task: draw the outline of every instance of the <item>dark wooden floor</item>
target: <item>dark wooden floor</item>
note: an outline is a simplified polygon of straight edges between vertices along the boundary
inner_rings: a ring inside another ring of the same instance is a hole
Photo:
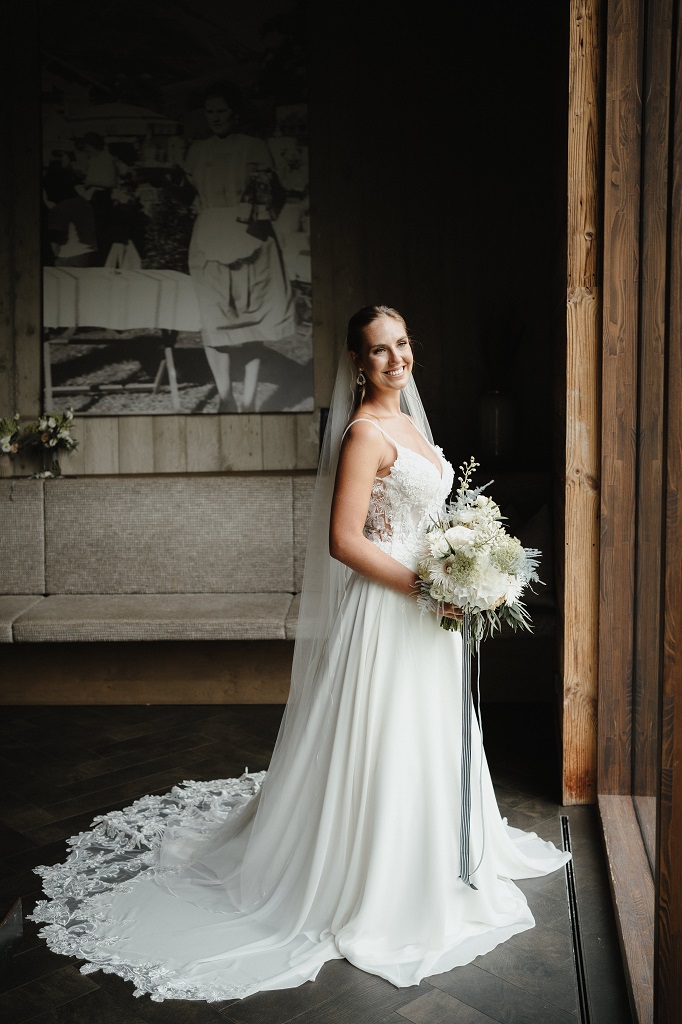
[[[581,1024],[564,870],[544,878],[521,882],[537,922],[535,928],[516,936],[472,964],[432,978],[418,986],[401,990],[340,960],[325,965],[316,981],[293,990],[259,994],[240,1001],[218,1004],[175,1001],[156,1004],[147,997],[134,999],[131,985],[112,975],[79,973],[80,962],[51,953],[37,935],[38,925],[25,921],[23,938],[0,967],[0,1020],[6,1024],[138,1024],[143,1021],[165,1024],[273,1024],[323,1022],[327,1024],[491,1024]],[[266,768],[283,709],[277,706],[2,708],[0,844],[0,893],[4,909],[19,896],[26,915],[40,896],[40,879],[31,871],[35,865],[56,863],[65,859],[65,838],[89,827],[93,815],[124,807],[147,792],[163,792],[182,780],[230,777]],[[558,767],[551,710],[545,705],[488,705],[483,708],[484,739],[502,812],[513,825],[532,830],[561,846],[561,814],[569,817],[589,999],[589,1024],[631,1024],[594,807],[563,808],[557,803]]]

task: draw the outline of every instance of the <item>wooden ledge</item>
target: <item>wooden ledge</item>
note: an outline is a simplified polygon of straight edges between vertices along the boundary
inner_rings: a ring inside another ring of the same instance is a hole
[[[229,641],[200,641],[178,641],[59,643],[10,643],[2,645],[3,678],[0,687],[0,706],[49,705],[285,704],[288,696],[294,641],[279,640]]]
[[[654,935],[655,891],[654,882],[631,796],[598,795],[598,804],[607,856],[610,882],[629,995],[636,1024],[654,1024]]]

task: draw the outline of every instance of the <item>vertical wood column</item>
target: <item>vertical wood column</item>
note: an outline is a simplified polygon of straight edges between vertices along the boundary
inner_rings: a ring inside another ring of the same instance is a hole
[[[599,792],[615,795],[631,793],[631,741],[635,544],[638,323],[639,311],[641,131],[641,65],[643,0],[610,0],[606,79],[605,123],[602,420],[599,639]]]
[[[601,296],[598,289],[600,240],[599,236],[601,160],[599,112],[601,84],[601,0],[572,0],[570,11],[569,102],[568,125],[568,176],[566,408],[566,470],[565,489],[562,671],[563,675],[563,802],[567,804],[590,803],[596,800],[597,736],[599,536],[598,532],[600,433],[599,395],[601,346]]]
[[[655,976],[655,1021],[659,1024],[682,1020],[682,858],[679,853],[682,834],[682,428],[682,31],[678,1],[675,5],[677,17],[673,20],[672,61],[673,99],[671,113],[672,143],[670,154],[669,222],[670,230],[668,331],[667,338],[666,454],[663,612],[664,616],[663,647],[661,784],[659,822],[659,860],[658,864]]]

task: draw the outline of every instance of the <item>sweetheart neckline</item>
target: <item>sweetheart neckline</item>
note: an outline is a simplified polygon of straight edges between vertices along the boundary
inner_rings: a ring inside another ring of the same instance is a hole
[[[383,477],[375,476],[375,480],[386,480],[391,474],[400,457],[400,450],[406,451],[417,456],[433,468],[433,469],[439,476],[441,483],[444,478],[444,462],[446,461],[439,446],[431,446],[438,454],[441,465],[439,470],[437,466],[426,456],[412,448],[403,445],[391,438],[397,449],[399,449],[397,457],[391,465],[387,474]]]

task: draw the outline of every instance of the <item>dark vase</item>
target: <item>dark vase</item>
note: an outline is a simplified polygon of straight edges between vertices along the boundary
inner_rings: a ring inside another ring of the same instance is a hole
[[[515,430],[515,412],[512,400],[501,389],[491,389],[480,397],[478,407],[478,438],[479,452],[477,457],[484,464],[495,466],[507,465],[514,460],[516,439]]]
[[[56,477],[61,475],[61,469],[58,449],[54,448],[50,449],[43,449],[43,469],[45,472],[49,472]]]

